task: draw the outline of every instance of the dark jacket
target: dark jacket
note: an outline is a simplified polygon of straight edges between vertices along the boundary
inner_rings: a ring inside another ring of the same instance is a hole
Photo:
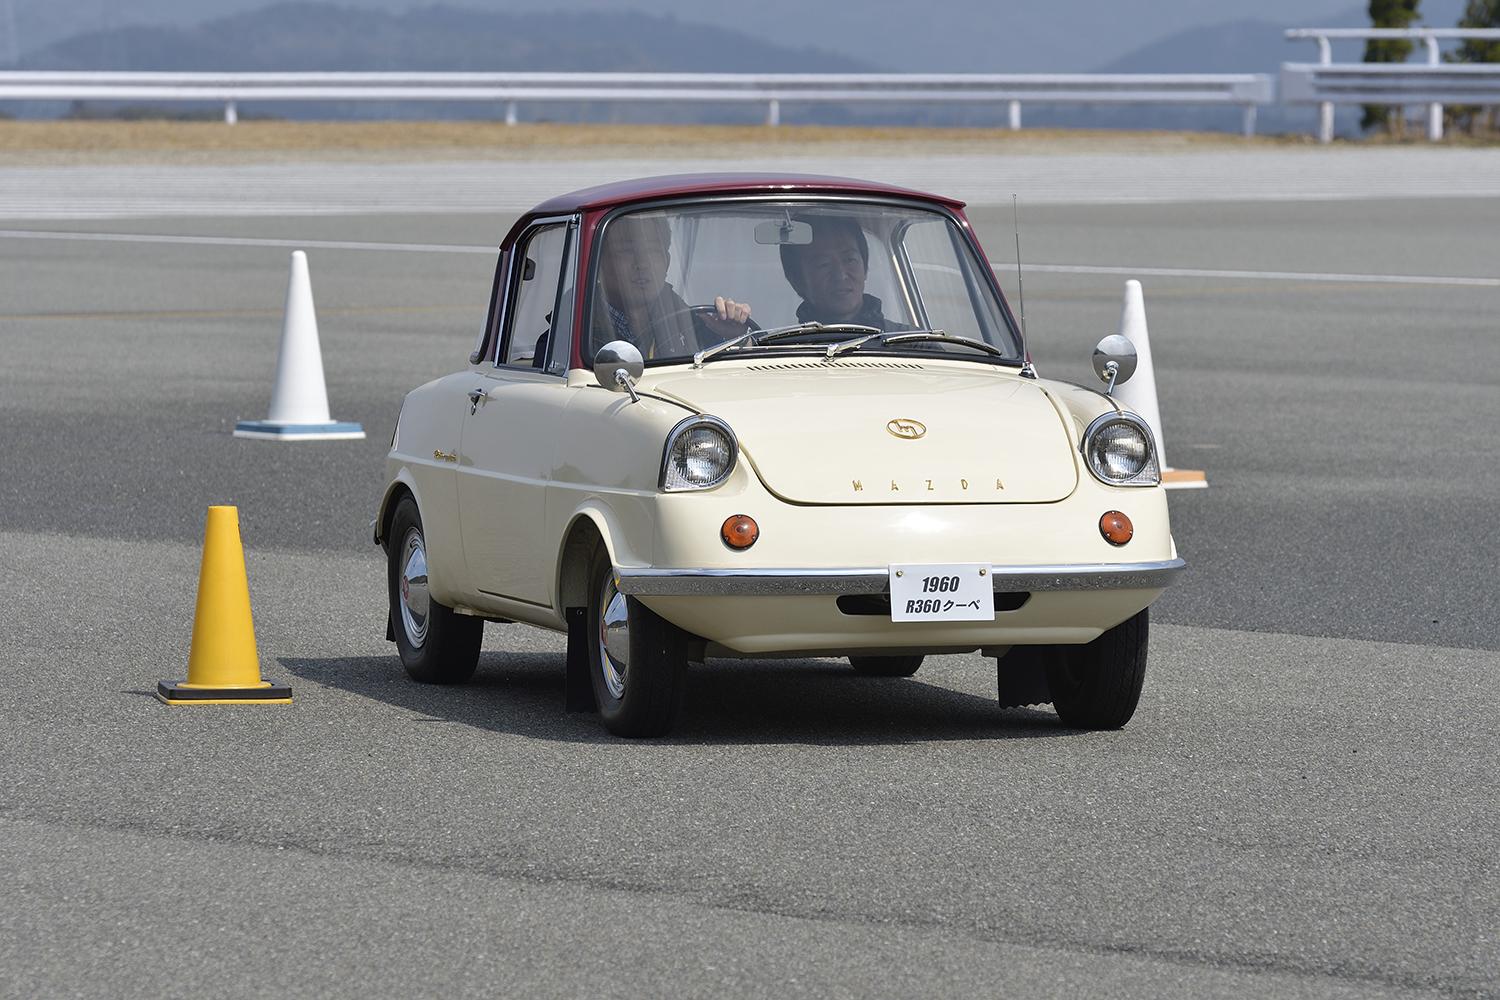
[[[590,357],[607,342],[623,339],[637,346],[645,358],[689,355],[714,344],[723,339],[712,331],[701,316],[691,311],[689,305],[667,284],[651,308],[652,328],[644,331],[630,330],[628,318],[614,314],[603,294],[596,295],[590,320],[590,349],[586,355]]]
[[[884,318],[881,299],[867,293],[863,297],[861,307],[853,318],[837,321],[869,326],[885,332],[901,329],[901,325]],[[809,322],[813,321],[831,323],[835,321],[826,316],[818,315],[811,304],[805,301],[797,308],[796,315],[799,322]]]

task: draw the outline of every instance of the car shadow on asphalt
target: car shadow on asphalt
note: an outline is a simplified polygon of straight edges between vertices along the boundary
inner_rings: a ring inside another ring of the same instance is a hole
[[[996,701],[911,678],[871,678],[858,676],[841,663],[826,660],[716,661],[690,669],[683,711],[671,736],[655,742],[674,744],[815,744],[848,745],[1075,736],[1079,731],[1061,725],[1051,711],[1000,708]],[[615,741],[594,713],[565,713],[565,659],[563,653],[484,653],[473,680],[458,686],[424,685],[409,680],[396,656],[315,659],[282,657],[279,664],[295,677],[414,712],[420,721],[453,723],[545,740],[594,743]]]

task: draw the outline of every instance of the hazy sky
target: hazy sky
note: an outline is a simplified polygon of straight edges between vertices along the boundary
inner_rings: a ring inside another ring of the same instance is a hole
[[[1358,0],[1255,0],[1249,3],[1224,0],[883,0],[518,0],[447,0],[446,5],[497,11],[534,11],[591,9],[638,10],[731,27],[778,42],[817,47],[848,54],[893,71],[1060,72],[1092,70],[1140,46],[1184,28],[1249,18],[1295,26],[1314,26],[1364,4]],[[263,0],[0,0],[0,60],[10,52],[24,53],[76,32],[134,23],[192,23],[269,5]],[[410,9],[433,5],[433,0],[331,0],[349,8]],[[1289,42],[1288,60],[1297,57]]]

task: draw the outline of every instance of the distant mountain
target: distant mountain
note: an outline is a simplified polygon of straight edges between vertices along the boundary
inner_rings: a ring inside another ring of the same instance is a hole
[[[1055,6],[974,0],[927,0],[918,19],[904,0],[696,0],[628,0],[659,10],[689,9],[702,23],[657,13],[579,10],[577,5],[604,0],[462,0],[473,7],[411,6],[412,0],[344,0],[340,3],[288,2],[246,11],[242,0],[0,0],[0,16],[11,3],[54,12],[94,3],[93,28],[24,54],[22,69],[200,70],[637,71],[822,72],[974,70],[1001,72],[1087,70],[1114,72],[1276,72],[1282,62],[1315,60],[1314,44],[1284,39],[1289,25],[1338,27],[1368,24],[1363,3],[1322,17],[1305,14],[1305,0],[1261,0],[1252,8],[1261,18],[1201,24],[1204,13],[1219,5],[1198,0],[1163,0],[1128,33],[1119,25],[1136,6],[1080,0],[1073,19],[1059,17]],[[1237,130],[1241,112],[1232,108],[1032,105],[1023,110],[1027,126]],[[950,107],[793,105],[781,108],[786,123],[1002,125],[1005,110],[997,106]],[[522,105],[524,119],[635,121],[756,121],[764,108],[673,105],[533,105]],[[478,106],[344,105],[276,104],[240,112],[305,117],[494,116],[495,108]],[[1189,24],[1102,65],[1084,61],[1108,41],[1117,51],[1147,23]],[[1258,127],[1264,132],[1309,130],[1312,111],[1262,107]],[[1423,0],[1424,23],[1438,27],[1456,24],[1464,0]],[[56,103],[22,106],[22,116],[51,116],[66,109]],[[1360,42],[1335,43],[1336,59],[1358,59]],[[124,24],[135,15],[177,16],[177,23]],[[196,25],[183,23],[192,10],[200,15],[237,8],[235,12]],[[556,6],[547,12],[519,9],[542,1]],[[975,60],[979,48],[992,53],[987,61]]]
[[[902,72],[1086,72],[1164,36],[1238,16],[1284,25],[1321,20],[1315,8],[1326,3],[1330,11],[1355,0],[1269,0],[1232,4],[1219,0],[1152,0],[1148,3],[1116,0],[1068,0],[1064,3],[1042,3],[1029,0],[777,0],[447,0],[488,13],[515,16],[540,13],[622,12],[628,6],[649,15],[722,26],[760,42],[792,49],[810,46],[887,70]],[[250,11],[268,0],[0,0],[0,64],[7,64],[87,30],[111,32],[132,24],[181,28]],[[333,0],[365,12],[405,12],[430,5],[435,0]]]
[[[1233,20],[1174,32],[1097,68],[1100,73],[1278,73],[1282,63],[1318,61],[1317,45],[1311,40],[1287,40],[1284,33],[1290,27],[1348,28],[1370,26],[1366,5],[1359,4],[1327,16],[1302,16],[1287,22],[1249,19]],[[1124,107],[1118,118],[1121,127],[1234,129],[1239,111],[1232,109],[1165,107]],[[1262,133],[1309,132],[1314,126],[1315,111],[1311,107],[1271,105],[1259,108],[1257,129]],[[1465,0],[1423,0],[1420,26],[1451,27],[1457,24]],[[1364,42],[1357,40],[1333,41],[1334,61],[1358,61],[1362,56]],[[1081,126],[1097,119],[1103,112],[1058,109],[1056,124]],[[1358,108],[1340,108],[1336,114],[1336,130],[1343,135],[1357,134]],[[1421,45],[1416,46],[1412,59],[1425,57]]]
[[[1284,37],[1285,25],[1255,20],[1237,20],[1178,32],[1136,50],[1099,68],[1103,73],[1274,73],[1283,62],[1316,61],[1316,50],[1313,42],[1291,42]],[[1343,27],[1329,20],[1318,27]]]
[[[1369,27],[1368,7],[1360,5],[1326,17],[1299,18],[1290,23],[1261,20],[1233,20],[1174,32],[1099,67],[1099,72],[1140,73],[1278,72],[1281,63],[1318,61],[1317,45],[1311,40],[1287,40],[1283,32],[1290,27],[1317,27],[1322,28]],[[1465,0],[1423,0],[1421,25],[1433,27],[1454,27],[1461,16]],[[1335,61],[1358,61],[1362,55],[1362,41],[1334,41]],[[1419,45],[1412,58],[1420,59],[1423,54]]]
[[[66,38],[23,57],[20,68],[188,71],[337,71],[425,70],[440,71],[595,71],[860,72],[873,68],[855,59],[810,47],[780,46],[727,28],[638,13],[500,13],[446,6],[394,12],[307,2],[288,2],[191,26],[138,25],[91,31]]]

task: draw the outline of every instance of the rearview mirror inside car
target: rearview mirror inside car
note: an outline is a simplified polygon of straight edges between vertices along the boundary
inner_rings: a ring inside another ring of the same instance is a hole
[[[782,221],[768,221],[757,224],[755,228],[755,240],[759,245],[806,245],[811,243],[813,237],[812,228],[809,223],[787,219]]]

